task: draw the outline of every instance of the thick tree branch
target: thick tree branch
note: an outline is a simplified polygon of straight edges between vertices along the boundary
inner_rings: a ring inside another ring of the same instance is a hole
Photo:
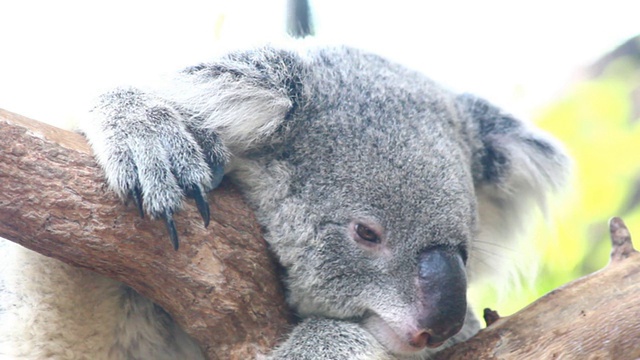
[[[81,135],[49,126],[0,109],[0,229],[0,236],[43,254],[76,266],[87,268],[128,284],[166,309],[187,332],[199,342],[210,359],[225,358],[249,359],[257,352],[271,348],[288,327],[289,315],[285,306],[281,289],[264,241],[251,211],[243,202],[237,191],[227,184],[210,196],[212,220],[208,230],[204,228],[195,207],[190,203],[175,218],[182,241],[180,251],[173,251],[163,222],[140,218],[134,206],[126,206],[111,192],[106,189],[102,172],[90,154],[90,149]]]

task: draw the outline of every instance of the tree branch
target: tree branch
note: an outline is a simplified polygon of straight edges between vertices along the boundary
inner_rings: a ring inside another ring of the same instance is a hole
[[[81,135],[56,128],[0,109],[0,229],[0,236],[43,254],[72,265],[90,269],[105,276],[124,282],[162,306],[202,347],[209,359],[228,358],[252,358],[256,352],[270,349],[287,329],[290,319],[275,268],[252,212],[244,203],[236,190],[227,183],[209,196],[212,218],[208,230],[204,228],[194,205],[189,203],[175,218],[182,241],[180,251],[173,251],[163,222],[140,218],[134,206],[126,206],[111,192],[106,189],[102,171],[92,158],[89,146]]]

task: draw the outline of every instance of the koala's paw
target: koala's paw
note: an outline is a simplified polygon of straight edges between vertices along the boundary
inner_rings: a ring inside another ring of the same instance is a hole
[[[154,218],[164,219],[174,249],[178,249],[179,241],[173,215],[181,208],[184,196],[194,199],[206,227],[210,220],[209,206],[206,200],[206,192],[218,186],[224,173],[224,167],[228,158],[226,151],[215,133],[202,130],[198,137],[205,136],[201,146],[196,140],[196,134],[189,131],[180,114],[176,111],[135,90],[125,89],[104,95],[99,104],[93,111],[94,123],[83,130],[91,143],[99,163],[103,166],[109,185],[123,198],[131,198],[135,203],[141,216],[146,212]]]

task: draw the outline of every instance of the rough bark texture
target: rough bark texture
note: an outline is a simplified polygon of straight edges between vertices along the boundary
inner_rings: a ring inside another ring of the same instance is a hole
[[[102,172],[91,156],[89,146],[81,135],[49,126],[0,109],[0,236],[43,254],[76,266],[87,268],[128,284],[166,309],[200,344],[210,359],[226,358],[249,359],[257,352],[271,348],[288,327],[289,316],[271,258],[252,213],[235,189],[227,184],[209,196],[212,218],[209,227],[205,229],[194,205],[189,203],[175,218],[182,244],[179,251],[173,251],[163,222],[140,218],[134,205],[126,206],[111,192],[106,189]]]
[[[210,196],[212,222],[206,230],[194,206],[190,204],[175,218],[182,241],[180,251],[173,251],[162,222],[140,219],[134,206],[125,207],[105,186],[101,171],[90,155],[90,150],[83,137],[0,110],[0,236],[70,264],[90,269],[126,283],[164,307],[200,343],[210,359],[226,358],[249,359],[257,352],[272,347],[289,326],[289,318],[273,265],[252,214],[233,187],[225,185]],[[559,288],[512,316],[498,319],[475,337],[440,354],[436,359],[640,359],[640,254],[632,248],[629,232],[620,219],[613,219],[610,225],[613,247],[611,262],[605,269]]]
[[[517,313],[494,322],[471,339],[439,354],[435,360],[454,359],[459,360],[496,359],[601,359],[631,360],[640,358],[640,253],[633,249],[629,232],[620,218],[613,218],[610,222],[610,233],[613,247],[610,262],[604,269],[558,288]]]

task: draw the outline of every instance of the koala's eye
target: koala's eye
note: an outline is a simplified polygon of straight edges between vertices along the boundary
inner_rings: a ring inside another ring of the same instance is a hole
[[[377,244],[381,242],[379,235],[373,230],[366,226],[361,224],[356,224],[355,226],[355,230],[358,237],[363,240],[372,243]]]

